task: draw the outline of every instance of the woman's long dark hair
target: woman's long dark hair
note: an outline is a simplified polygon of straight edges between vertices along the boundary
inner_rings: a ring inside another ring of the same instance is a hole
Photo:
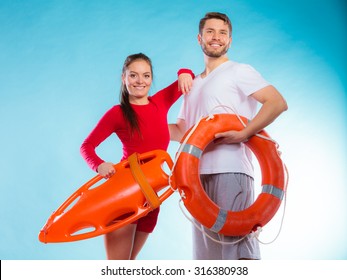
[[[136,113],[131,106],[129,100],[129,93],[125,85],[122,83],[120,91],[120,104],[123,115],[126,120],[127,120],[131,130],[131,134],[132,136],[134,132],[138,132],[140,135],[141,133],[139,127],[139,123],[138,118]],[[122,70],[122,74],[124,75],[130,64],[137,60],[143,60],[149,64],[151,71],[152,78],[153,78],[153,74],[152,63],[149,57],[142,53],[137,53],[139,54],[133,54],[128,56],[125,61]]]

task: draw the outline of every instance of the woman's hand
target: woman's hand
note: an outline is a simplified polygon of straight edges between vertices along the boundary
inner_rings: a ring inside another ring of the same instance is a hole
[[[109,162],[103,162],[98,166],[97,171],[99,174],[100,175],[106,179],[108,179],[114,175],[115,173],[115,169],[113,165],[114,165],[113,163]]]
[[[193,82],[193,78],[192,78],[191,74],[187,73],[181,73],[178,77],[178,86],[180,90],[181,90],[183,94],[185,94],[189,93],[192,87]]]

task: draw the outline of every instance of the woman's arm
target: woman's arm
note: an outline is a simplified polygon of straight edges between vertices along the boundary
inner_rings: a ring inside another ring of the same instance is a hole
[[[115,131],[114,126],[114,121],[118,118],[115,114],[116,109],[115,110],[115,106],[105,113],[105,114],[99,121],[95,127],[83,142],[80,148],[80,152],[82,156],[87,163],[89,167],[93,170],[100,173],[100,175],[105,176],[104,172],[99,172],[99,166],[105,161],[98,156],[96,152],[96,148],[107,138]]]
[[[193,72],[189,69],[185,69],[183,68],[179,70],[177,74],[178,74],[178,84],[179,90],[184,94],[188,94],[191,89],[195,76]]]
[[[168,108],[177,101],[184,91],[187,92],[190,90],[191,85],[194,78],[194,74],[191,70],[187,69],[180,69],[178,72],[178,80],[174,82],[170,85],[163,89],[157,92],[153,97],[154,98],[162,101],[166,106]]]

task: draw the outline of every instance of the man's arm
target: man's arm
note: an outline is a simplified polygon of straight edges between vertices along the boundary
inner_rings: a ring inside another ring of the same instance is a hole
[[[180,142],[182,138],[186,131],[185,121],[182,119],[178,119],[176,124],[169,124],[170,140],[175,141],[176,141]]]
[[[229,131],[221,133],[217,133],[214,137],[219,139],[215,142],[228,144],[235,143],[243,142],[263,129],[275,120],[280,114],[288,109],[287,103],[281,94],[272,86],[268,86],[254,93],[250,96],[252,97],[262,104],[260,109],[256,115],[252,120],[243,130],[239,131]]]

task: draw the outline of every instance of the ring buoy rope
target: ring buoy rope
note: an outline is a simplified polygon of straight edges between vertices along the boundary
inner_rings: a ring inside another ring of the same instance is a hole
[[[203,118],[194,128],[194,131],[189,130],[181,142],[182,143],[179,149],[179,154],[175,161],[171,176],[171,186],[184,194],[182,198],[185,206],[192,216],[204,226],[217,233],[232,236],[243,236],[257,230],[258,227],[262,227],[270,221],[277,211],[285,194],[286,188],[285,168],[278,151],[275,143],[264,130],[257,134],[259,136],[253,136],[244,144],[248,146],[255,155],[259,163],[262,176],[262,191],[252,205],[246,209],[235,212],[221,208],[209,198],[203,189],[200,179],[199,166],[200,159],[206,146],[213,140],[215,133],[232,130],[243,130],[244,124],[249,121],[244,117],[232,114],[217,114],[212,117]]]

